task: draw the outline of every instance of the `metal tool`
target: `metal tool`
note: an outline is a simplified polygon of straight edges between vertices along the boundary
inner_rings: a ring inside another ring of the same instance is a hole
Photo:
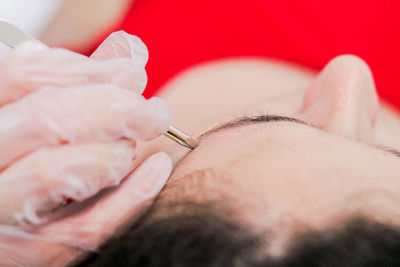
[[[33,42],[41,46],[48,47],[42,43],[38,40],[26,33],[14,25],[4,20],[0,20],[0,41],[12,48],[14,48],[19,44],[28,41]],[[164,135],[179,144],[183,146],[188,148],[193,149],[198,145],[192,138],[176,128],[170,125],[168,131]]]
[[[176,128],[170,125],[168,130],[164,135],[169,138],[181,145],[191,149],[194,149],[196,146],[197,148],[197,143],[189,136],[188,136]]]

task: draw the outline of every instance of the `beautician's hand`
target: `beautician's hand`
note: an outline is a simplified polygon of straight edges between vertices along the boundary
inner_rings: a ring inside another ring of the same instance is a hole
[[[25,43],[15,49],[0,62],[0,105],[15,100],[28,93],[36,91],[44,87],[52,86],[55,87],[68,87],[76,85],[113,84],[122,88],[131,90],[140,94],[143,92],[147,82],[147,76],[144,68],[148,59],[148,55],[147,48],[138,37],[130,35],[122,31],[111,34],[89,58],[80,54],[74,53],[65,49],[59,49],[55,48],[49,49],[44,48],[32,43]]]
[[[135,140],[151,140],[165,132],[171,120],[170,112],[165,102],[157,98],[145,100],[140,94],[146,84],[145,64],[147,60],[146,47],[135,37],[119,32],[110,36],[89,59],[85,57],[63,49],[44,49],[26,44],[13,51],[0,62],[0,266],[64,266],[84,251],[94,250],[113,233],[150,203],[162,188],[171,171],[171,160],[165,153],[159,153],[151,156],[137,168],[135,160]],[[105,192],[92,201],[85,201],[103,189],[115,185],[119,186]],[[75,202],[67,207],[61,207],[71,201]]]

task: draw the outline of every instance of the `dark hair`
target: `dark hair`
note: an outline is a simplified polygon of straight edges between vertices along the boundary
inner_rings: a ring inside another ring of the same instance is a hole
[[[326,231],[303,233],[294,238],[291,246],[283,257],[276,259],[262,256],[261,250],[265,248],[265,243],[257,236],[235,221],[218,213],[209,205],[181,203],[185,207],[179,212],[173,212],[167,216],[154,216],[154,208],[141,218],[133,225],[112,238],[101,247],[98,252],[88,254],[75,266],[140,267],[228,267],[240,267],[244,266],[257,267],[285,267],[289,266],[310,267],[318,266],[331,267],[345,267],[400,266],[400,229],[361,218],[353,219],[342,225]]]

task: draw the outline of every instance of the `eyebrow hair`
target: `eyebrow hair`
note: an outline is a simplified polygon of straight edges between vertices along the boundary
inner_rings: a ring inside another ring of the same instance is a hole
[[[276,122],[280,121],[297,123],[305,125],[321,130],[323,130],[322,128],[303,121],[295,118],[277,115],[270,115],[264,114],[266,115],[253,116],[249,117],[249,116],[240,117],[231,121],[226,122],[218,125],[212,128],[199,136],[196,140],[197,142],[202,139],[209,135],[226,129],[230,129],[248,125],[263,123]],[[368,143],[368,145],[372,147],[392,154],[400,158],[400,151],[390,147],[374,144]]]
[[[230,129],[243,126],[262,123],[284,121],[298,123],[302,124],[309,125],[309,124],[305,122],[298,119],[284,116],[276,115],[271,115],[263,114],[265,115],[254,116],[248,117],[250,116],[245,116],[234,119],[230,121],[219,124],[208,130],[200,135],[199,137],[195,138],[195,142],[199,144],[202,139],[209,135],[226,129]],[[175,167],[173,169],[173,173],[177,168],[192,152],[196,150],[196,149],[191,150],[187,153],[175,163]],[[316,127],[311,125],[309,126]],[[400,151],[399,154],[400,156]]]
[[[197,140],[201,140],[202,139],[210,134],[218,132],[225,129],[230,129],[247,125],[262,123],[275,122],[282,121],[298,123],[302,124],[309,125],[309,124],[305,122],[298,119],[284,116],[274,115],[259,115],[261,116],[245,117],[240,117],[231,121],[220,124],[216,126],[202,134],[197,138]],[[312,127],[316,127],[311,125],[310,125]]]

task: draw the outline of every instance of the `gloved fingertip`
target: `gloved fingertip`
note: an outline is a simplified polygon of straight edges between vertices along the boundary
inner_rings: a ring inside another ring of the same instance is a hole
[[[101,60],[105,60],[115,58],[132,58],[136,61],[140,61],[143,63],[143,67],[147,63],[148,57],[148,52],[146,47],[144,43],[137,36],[131,35],[123,31],[119,31],[110,34],[100,45],[91,56],[91,58]]]
[[[168,154],[164,152],[160,152],[152,155],[141,164],[133,173],[129,179],[132,181],[131,185],[132,191],[134,195],[141,198],[148,199],[155,197],[159,193],[166,183],[172,171],[172,161]]]
[[[168,129],[169,126],[172,121],[172,113],[166,101],[158,97],[154,97],[148,100],[149,109],[153,112],[154,120],[150,123],[153,123],[153,128],[158,129],[159,133],[160,134],[165,133]]]

